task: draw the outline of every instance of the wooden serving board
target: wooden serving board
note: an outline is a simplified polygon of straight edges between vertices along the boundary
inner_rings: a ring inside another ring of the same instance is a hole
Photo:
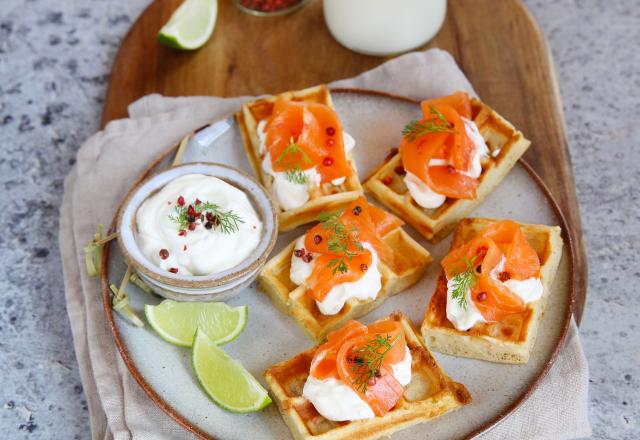
[[[219,0],[217,23],[213,38],[197,52],[181,52],[166,48],[156,42],[155,35],[182,0],[158,0],[151,4],[138,19],[124,40],[115,60],[101,124],[127,116],[126,107],[136,99],[153,92],[169,96],[206,95],[228,96],[264,94],[302,88],[356,75],[385,62],[390,58],[360,55],[342,47],[331,36],[324,22],[321,1],[315,0],[300,11],[282,17],[264,18],[251,16],[240,11],[228,0]],[[575,289],[576,293],[575,319],[580,322],[586,298],[587,278],[587,261],[571,163],[566,138],[563,113],[552,59],[544,38],[530,13],[520,0],[449,0],[446,21],[437,36],[421,49],[439,47],[451,53],[484,101],[506,117],[533,141],[525,158],[548,185],[572,228],[570,235],[576,258]]]

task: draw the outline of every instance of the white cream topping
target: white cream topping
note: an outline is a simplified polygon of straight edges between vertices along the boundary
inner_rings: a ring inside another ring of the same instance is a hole
[[[336,421],[345,421],[367,419],[375,417],[373,411],[367,403],[351,388],[339,379],[332,378],[321,380],[309,375],[305,383],[302,396],[311,402],[318,412],[324,417],[329,420]]]
[[[307,263],[300,258],[296,257],[294,253],[292,253],[291,257],[290,278],[293,283],[299,286],[305,283],[306,279],[311,275],[314,266],[315,258],[320,255],[317,253],[311,253],[313,258],[311,262]],[[294,248],[294,250],[305,248],[305,234],[297,239]],[[304,252],[307,252],[306,248]]]
[[[367,403],[351,388],[339,379],[333,379],[319,380],[310,375],[305,383],[302,396],[311,402],[319,413],[328,420],[337,421],[349,421],[373,418],[375,415]],[[403,361],[390,365],[394,376],[402,386],[406,386],[411,380],[411,367],[412,357],[407,346]]]
[[[434,191],[425,183],[411,172],[407,171],[405,176],[404,181],[412,197],[418,205],[428,209],[433,209],[442,205],[447,197]]]
[[[501,283],[505,286],[510,289],[513,293],[517,295],[527,304],[539,300],[542,296],[544,289],[540,278],[533,277],[523,280],[510,279]],[[496,281],[501,282],[498,277],[499,274],[504,271],[505,257],[503,256],[500,262],[490,273],[490,277]]]
[[[273,177],[273,194],[282,209],[289,210],[297,208],[305,204],[309,199],[309,192],[310,188],[321,185],[321,176],[317,171],[316,167],[305,170],[306,182],[302,183],[291,182],[286,177],[286,172],[274,172],[271,158],[266,148],[266,135],[264,128],[266,124],[266,120],[261,120],[257,126],[257,133],[259,140],[259,152],[264,155],[262,166],[262,170]],[[347,133],[343,131],[343,140],[345,155],[355,147],[355,139]],[[334,186],[338,186],[344,183],[347,177],[342,177],[330,181]]]
[[[394,376],[402,386],[407,386],[411,381],[412,374],[411,370],[412,362],[412,357],[408,345],[405,349],[405,355],[403,359],[397,363],[390,365],[392,369]]]
[[[453,280],[448,280],[447,285],[447,296],[446,311],[447,319],[453,324],[455,328],[461,331],[465,331],[471,328],[478,323],[487,322],[477,308],[471,297],[471,292],[469,288],[465,293],[466,303],[466,308],[461,307],[457,299],[453,298],[452,293],[455,286]]]
[[[287,210],[294,209],[305,204],[310,199],[309,189],[320,185],[321,177],[318,173],[315,166],[303,171],[306,177],[306,183],[299,183],[288,180],[285,172],[277,172],[272,169],[272,161],[268,152],[264,157],[262,164],[262,170],[274,177],[272,191],[273,195],[282,209]]]
[[[475,150],[471,160],[470,166],[466,173],[462,173],[474,178],[479,178],[482,172],[482,165],[481,163],[482,157],[489,156],[489,149],[476,124],[472,121],[462,117],[462,119],[465,125],[465,129],[467,134],[474,144]]]
[[[471,297],[470,288],[466,293],[466,297],[467,309],[462,308],[452,296],[453,285],[452,280],[448,280],[447,285],[447,318],[458,330],[465,331],[471,328],[478,323],[487,322],[480,313]],[[519,296],[527,304],[539,300],[543,292],[543,286],[540,279],[534,277],[524,280],[520,280],[510,279],[505,282],[501,282],[498,277],[500,273],[504,271],[504,267],[506,259],[503,255],[500,263],[493,268],[489,275],[494,281],[502,284],[508,288],[515,294]]]
[[[379,259],[377,253],[369,243],[363,242],[363,247],[371,252],[372,256],[372,262],[363,276],[356,281],[337,284],[331,289],[323,301],[315,301],[321,313],[325,315],[335,315],[343,308],[346,301],[351,298],[363,299],[375,299],[381,288],[381,275],[378,267]],[[292,282],[298,285],[302,285],[311,273],[313,269],[318,254],[312,253],[313,259],[308,263],[292,254],[290,273],[290,278]],[[300,249],[304,248],[304,235],[296,241],[295,249]]]
[[[412,197],[418,205],[428,209],[433,209],[441,206],[447,200],[445,196],[434,191],[424,182],[412,173],[407,172],[404,181]],[[478,178],[482,172],[481,158],[489,155],[489,150],[484,139],[480,133],[476,124],[472,121],[462,117],[467,134],[474,144],[475,149],[468,170],[461,173],[473,178]],[[441,159],[431,159],[428,166],[446,166],[451,164],[448,161]]]
[[[178,268],[178,275],[207,275],[223,271],[238,264],[249,256],[256,248],[260,240],[262,225],[256,212],[245,193],[220,179],[200,174],[189,174],[177,178],[166,185],[159,191],[144,201],[136,213],[136,241],[142,252],[150,262],[163,269]],[[226,235],[216,228],[206,229],[199,218],[195,223],[197,228],[180,237],[178,225],[168,217],[175,214],[175,207],[179,196],[184,197],[186,205],[195,203],[196,199],[217,204],[223,212],[231,210],[240,216],[244,223],[238,223],[238,231]],[[166,249],[170,255],[164,261],[160,256],[160,249]]]

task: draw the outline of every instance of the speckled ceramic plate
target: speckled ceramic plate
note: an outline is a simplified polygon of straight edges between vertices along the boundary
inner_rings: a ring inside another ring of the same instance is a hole
[[[563,255],[530,361],[525,365],[505,365],[435,354],[445,371],[455,380],[464,384],[473,396],[472,404],[428,423],[415,426],[394,435],[393,439],[424,439],[427,432],[430,439],[468,438],[491,428],[521,404],[535,388],[553,362],[565,336],[572,311],[574,286],[572,245],[565,232]],[[191,368],[190,349],[175,347],[163,341],[148,327],[136,329],[111,311],[108,289],[104,289],[104,303],[117,345],[131,373],[151,399],[180,424],[201,438],[287,439],[290,435],[274,404],[258,414],[242,415],[228,413],[211,402],[198,386]],[[367,175],[398,141],[398,134],[406,122],[417,117],[420,107],[413,101],[372,92],[349,90],[333,91],[333,98],[345,129],[357,139],[355,154],[360,177]],[[249,304],[249,322],[243,334],[224,348],[242,363],[264,384],[263,373],[269,365],[289,358],[313,345],[292,320],[277,310],[266,296],[253,284],[228,303],[234,305]],[[560,225],[566,233],[568,227],[545,186],[522,160],[474,215],[514,219],[521,222]],[[227,163],[251,173],[250,164],[245,157],[239,133],[232,118],[215,123],[187,146],[183,161],[213,161]],[[381,307],[361,320],[369,322],[398,309],[408,315],[416,325],[420,325],[439,272],[438,262],[448,250],[450,238],[434,246],[426,242],[408,226],[412,236],[430,251],[435,259],[420,282],[406,291],[390,299]],[[105,253],[107,271],[103,278],[103,285],[119,284],[126,268],[118,246],[110,246]],[[130,290],[132,307],[141,313],[144,304],[160,302],[160,298],[152,297],[131,285]],[[302,228],[280,235],[273,252],[277,252],[294,238],[303,232]],[[168,166],[173,149],[149,167],[148,172]]]

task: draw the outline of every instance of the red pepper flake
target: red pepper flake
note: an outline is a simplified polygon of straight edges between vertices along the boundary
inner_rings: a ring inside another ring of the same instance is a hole
[[[392,184],[393,180],[393,177],[391,176],[387,176],[383,178],[382,179],[382,183],[388,186]]]
[[[362,272],[366,272],[368,269],[368,265],[364,263],[363,262],[360,266],[360,268]]]
[[[186,236],[186,231],[184,230],[180,230],[178,234],[180,236]]]
[[[179,206],[183,206],[185,204],[185,200],[183,196],[179,196],[177,200],[177,202]]]
[[[325,157],[323,160],[323,165],[327,166],[331,166],[334,162],[334,160],[330,157]]]
[[[352,211],[353,215],[358,216],[361,214],[362,210],[361,206],[357,205],[359,206],[355,206]]]
[[[391,148],[388,154],[385,159],[385,162],[387,162],[397,155],[399,151],[399,149],[395,147]]]
[[[187,211],[187,215],[190,217],[196,217],[196,212],[194,207],[192,206],[194,205],[189,205]]]
[[[166,260],[169,256],[169,251],[166,249],[161,249],[159,252],[159,256],[160,256],[162,260]]]
[[[498,275],[498,279],[502,282],[506,282],[507,281],[511,278],[509,273],[505,271],[503,271]]]
[[[336,131],[334,127],[327,127],[325,131],[328,136],[334,136]]]
[[[396,174],[397,174],[401,176],[405,176],[406,175],[406,171],[404,167],[401,165],[397,166],[396,166],[394,170]]]
[[[447,172],[450,174],[452,174],[456,172],[456,170],[453,166],[449,165],[446,168]]]
[[[196,205],[200,205],[202,202],[197,198],[196,197],[195,204]]]
[[[213,215],[211,212],[207,211],[205,215],[205,216],[208,221],[212,221]]]
[[[178,268],[173,267],[169,269],[169,273],[170,272],[175,274],[178,273]]]
[[[485,292],[481,292],[477,294],[476,299],[481,302],[486,300],[487,298],[487,293]]]
[[[334,145],[335,144],[335,140],[330,138],[326,140],[326,145],[330,147]]]
[[[314,256],[310,253],[305,253],[302,257],[303,262],[308,263],[310,263],[312,261],[313,257]]]
[[[322,242],[322,236],[318,234],[316,234],[313,239],[313,240],[316,245]]]
[[[241,5],[249,9],[265,12],[273,12],[283,10],[291,7],[301,2],[303,0],[241,0]]]
[[[187,245],[184,245],[183,250],[183,251],[187,251]]]
[[[188,224],[188,228],[190,231],[194,231],[196,227],[196,224],[192,222]]]
[[[305,254],[305,249],[303,248],[299,249],[294,250],[294,255],[298,258],[302,258]]]

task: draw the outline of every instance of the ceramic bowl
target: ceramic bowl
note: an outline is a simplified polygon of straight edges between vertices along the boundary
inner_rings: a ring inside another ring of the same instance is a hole
[[[126,261],[155,292],[164,297],[180,301],[201,301],[224,300],[240,292],[253,281],[264,264],[275,243],[278,229],[276,212],[269,196],[262,186],[246,173],[236,168],[223,164],[203,162],[174,166],[147,179],[130,190],[118,215],[117,225],[119,233],[118,242]],[[200,174],[217,177],[246,193],[263,224],[262,234],[256,249],[249,257],[230,269],[204,276],[174,274],[161,269],[146,258],[137,244],[135,218],[137,210],[143,202],[170,182],[184,174]]]

